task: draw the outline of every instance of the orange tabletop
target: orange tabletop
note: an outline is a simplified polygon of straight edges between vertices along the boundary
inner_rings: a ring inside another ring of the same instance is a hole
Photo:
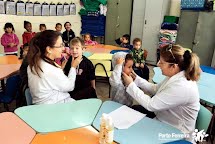
[[[94,53],[110,53],[110,51],[115,50],[129,50],[126,48],[124,48],[111,45],[103,45],[99,44],[99,45],[90,46],[86,46],[86,50],[84,51],[88,51]]]
[[[19,60],[17,56],[13,55],[9,55],[5,56],[0,56],[0,65],[3,64],[21,64],[22,62],[22,60]]]
[[[54,132],[46,134],[37,134],[34,138],[31,144],[99,144],[99,134],[94,128],[90,126],[86,126],[86,127],[79,128],[77,129],[69,130],[58,132]],[[117,143],[112,143],[115,144]]]
[[[21,65],[22,64],[6,64],[4,65],[0,65],[0,80],[4,80],[3,79],[8,77],[14,74],[19,71],[19,69]]]
[[[0,113],[0,143],[3,144],[29,144],[32,140],[36,134],[36,132],[29,126],[17,116],[13,113],[9,112],[3,112],[5,113]]]

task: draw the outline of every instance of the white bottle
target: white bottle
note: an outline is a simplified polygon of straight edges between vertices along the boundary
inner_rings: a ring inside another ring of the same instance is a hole
[[[101,118],[100,119],[100,125],[99,140],[99,144],[105,144],[105,134],[106,124],[107,118],[107,114],[103,113]]]
[[[105,144],[112,144],[113,142],[114,131],[114,127],[112,119],[109,115],[107,118],[106,124],[105,135]]]

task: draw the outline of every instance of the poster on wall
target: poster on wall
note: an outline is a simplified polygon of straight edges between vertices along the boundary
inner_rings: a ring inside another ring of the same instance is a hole
[[[33,16],[33,10],[34,4],[31,2],[26,2],[26,10],[25,15],[28,16]]]
[[[50,16],[56,16],[56,5],[54,3],[50,3]]]
[[[6,14],[11,15],[15,15],[16,13],[16,3],[13,1],[6,1]]]
[[[73,2],[71,5],[70,3],[70,15],[76,15],[76,6]]]
[[[4,1],[0,1],[0,14],[5,14],[5,5]]]
[[[63,5],[60,3],[58,3],[57,6],[57,16],[63,16],[64,12]]]
[[[35,2],[34,5],[34,16],[41,16],[41,4],[39,2]]]
[[[25,14],[25,3],[22,1],[18,1],[17,4],[17,15],[20,16],[24,16]]]
[[[49,4],[45,2],[42,4],[42,16],[49,16]]]
[[[70,13],[70,9],[69,11],[70,5],[68,3],[64,3],[64,15],[69,15]]]

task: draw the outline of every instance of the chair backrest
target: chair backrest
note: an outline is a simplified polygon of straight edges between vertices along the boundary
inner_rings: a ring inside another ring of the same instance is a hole
[[[28,87],[25,91],[25,94],[27,105],[32,105],[32,97],[30,91],[30,89]]]
[[[10,97],[15,98],[16,98],[17,95],[20,87],[21,81],[21,79],[19,75],[15,75],[10,77],[9,77],[6,82],[6,87],[5,94]]]
[[[196,123],[196,128],[199,130],[203,130],[203,128],[205,132],[206,132],[210,123],[212,117],[212,113],[206,108],[204,106],[200,105],[200,111],[199,111]]]

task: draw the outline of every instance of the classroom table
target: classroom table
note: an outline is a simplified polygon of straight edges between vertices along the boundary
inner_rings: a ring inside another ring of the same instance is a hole
[[[67,103],[56,104],[52,104],[34,105],[21,107],[15,110],[15,114],[16,114],[36,131],[42,133],[52,132],[65,130],[77,128],[89,125],[92,123],[101,105],[102,101],[98,99],[85,99],[83,100],[75,101]]]
[[[158,120],[147,118],[149,117],[145,117],[137,123],[127,129],[121,130],[115,128],[114,131],[114,140],[119,143],[126,144],[137,144],[144,143],[148,144],[152,143],[153,144],[160,143],[164,143],[173,141],[180,140],[180,138],[170,139],[163,139],[159,137],[159,134],[182,134],[179,130],[167,124],[158,121]],[[111,101],[107,101],[103,103],[95,119],[93,122],[93,126],[98,130],[99,130],[100,124],[100,118],[102,114],[103,113],[107,113],[107,114],[118,108],[122,106],[121,104]]]
[[[18,72],[19,68],[20,68],[21,64],[2,64],[4,65],[0,65],[0,80],[5,80],[3,79],[7,78],[12,75]]]
[[[53,132],[46,134],[38,134],[36,135],[31,143],[32,144],[67,144],[99,144],[99,132],[96,130],[91,126],[87,126],[85,127],[69,130],[57,132]],[[113,142],[113,144],[117,144],[115,143]]]
[[[3,144],[29,144],[32,140],[36,134],[36,132],[29,126],[24,122],[16,115],[14,113],[8,112],[2,112],[4,113],[0,113],[0,143]]]
[[[17,73],[21,65],[22,61],[23,60],[19,60],[17,56],[13,55],[7,55],[5,56],[0,56],[0,74],[1,86],[4,92],[5,88],[5,86],[4,79],[16,73],[16,71]]]
[[[211,105],[215,106],[215,99],[214,94],[215,84],[214,86],[215,79],[215,75],[208,73],[202,72],[200,78],[201,79],[197,82],[199,90],[200,99],[208,104],[213,104]],[[154,67],[153,69],[154,73],[153,82],[158,83],[159,83],[163,80],[166,78],[164,77],[166,76],[162,75],[161,69],[158,67]]]
[[[84,50],[90,52],[95,53],[109,53],[113,50],[130,50],[128,48],[124,48],[111,45],[103,45],[99,44],[99,45],[90,46],[86,46],[86,50]]]
[[[0,56],[0,65],[5,64],[21,64],[22,62],[22,60],[19,60],[17,56],[13,55],[8,55],[4,56]]]

